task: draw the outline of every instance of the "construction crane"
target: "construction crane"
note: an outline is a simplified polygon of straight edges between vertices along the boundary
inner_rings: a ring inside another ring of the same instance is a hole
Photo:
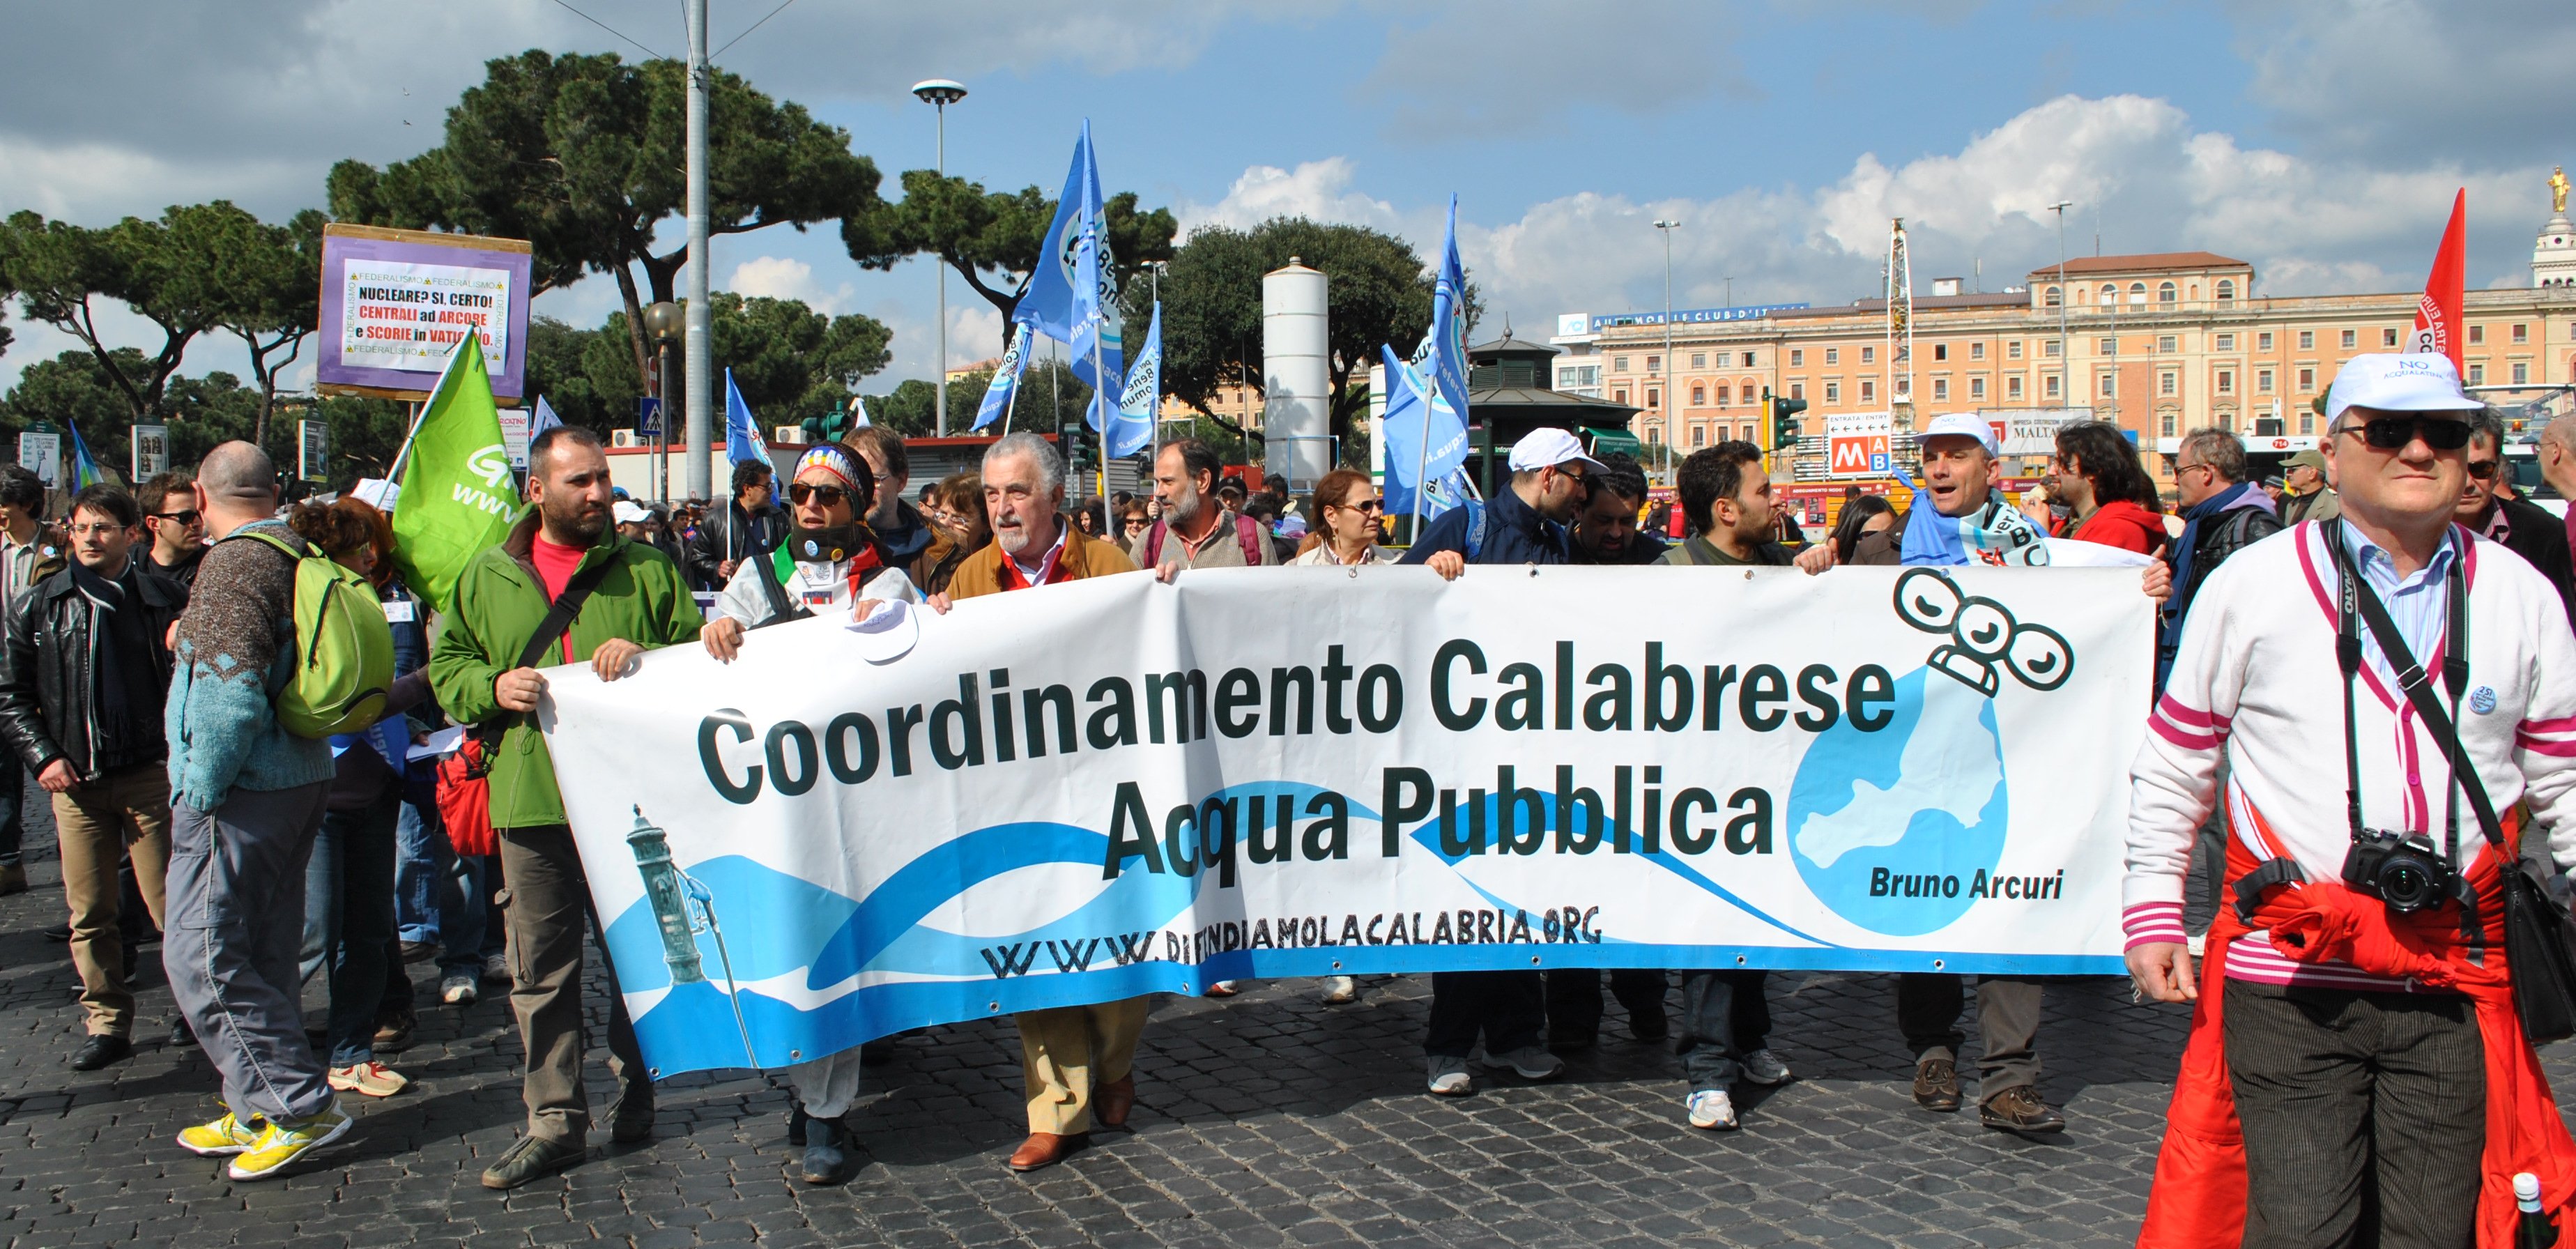
[[[1885,271],[1885,297],[1887,324],[1886,381],[1892,413],[1902,429],[1911,431],[1913,370],[1913,308],[1907,238],[1901,217],[1893,219]]]

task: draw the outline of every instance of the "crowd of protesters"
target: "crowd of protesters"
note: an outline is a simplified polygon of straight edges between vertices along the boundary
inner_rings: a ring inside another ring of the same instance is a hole
[[[1443,511],[1399,554],[1380,486],[1365,472],[1335,468],[1295,499],[1275,479],[1251,490],[1196,439],[1159,447],[1148,495],[1074,498],[1057,448],[1025,432],[993,442],[976,468],[915,487],[904,441],[875,428],[799,452],[785,473],[742,465],[719,505],[670,509],[623,497],[595,434],[557,427],[531,444],[524,516],[464,569],[443,615],[403,585],[381,483],[285,508],[267,455],[239,442],[136,487],[86,486],[56,522],[33,475],[0,467],[0,737],[18,758],[0,776],[0,894],[25,890],[17,811],[39,791],[52,802],[85,1037],[69,1065],[97,1071],[135,1052],[137,948],[158,939],[177,1010],[170,1043],[201,1045],[219,1075],[226,1113],[178,1140],[255,1180],[351,1130],[340,1096],[397,1097],[409,1082],[395,1067],[420,1018],[410,964],[435,960],[435,1005],[464,1007],[505,986],[524,1052],[525,1131],[482,1175],[503,1190],[580,1162],[593,1123],[584,1083],[583,965],[599,927],[536,716],[552,666],[581,663],[613,681],[641,650],[694,643],[729,663],[768,625],[895,600],[926,606],[1140,571],[1168,582],[1202,570],[1420,565],[1450,581],[1497,564],[1772,568],[1828,577],[1840,566],[2070,563],[2068,541],[2117,549],[2158,611],[2153,729],[2136,771],[2125,924],[2140,992],[2181,1002],[2226,985],[2224,1097],[2187,1071],[2173,1132],[2239,1132],[2247,1244],[2326,1243],[2367,1215],[2446,1244],[2475,1208],[2481,1132],[2541,1132],[2463,1091],[2498,1030],[2422,970],[2394,978],[2371,951],[2304,957],[2266,932],[2343,877],[2342,794],[2293,792],[2353,763],[2351,817],[2424,833],[2426,776],[2453,782],[2398,689],[2477,612],[2477,773],[2552,834],[2538,858],[2576,859],[2576,830],[2557,832],[2576,779],[2576,686],[2540,675],[2576,669],[2576,578],[2567,523],[2524,497],[2503,457],[2506,427],[2432,357],[2359,357],[2336,380],[2324,444],[2263,482],[2232,432],[2190,430],[2173,456],[2170,506],[2128,436],[2100,421],[2062,426],[2043,482],[2008,500],[1994,430],[1975,415],[1932,417],[1916,436],[1923,486],[1908,506],[1854,491],[1830,530],[1810,542],[1781,506],[1759,447],[1734,440],[1690,453],[1662,502],[1635,461],[1545,427],[1517,441],[1492,497]],[[1465,1096],[1483,1067],[1548,1081],[1604,1029],[1604,974],[1561,970],[1435,972],[1424,1044],[1426,1092]],[[1605,980],[1635,1040],[1674,1043],[1692,1128],[1736,1129],[1738,1088],[1786,1083],[1760,969],[1613,970]],[[1020,1013],[1029,1134],[1007,1165],[1046,1168],[1128,1120],[1148,998]],[[325,742],[289,732],[277,709],[302,560],[327,559],[372,586],[392,633],[395,679],[380,721]],[[1984,975],[1976,983],[1980,1122],[2023,1135],[2067,1126],[2039,1092],[2045,977]],[[1963,977],[1911,972],[1895,978],[1893,1023],[1913,1057],[1912,1099],[1934,1114],[1962,1108]],[[785,1069],[804,1180],[848,1179],[863,1068],[889,1055],[879,1044]],[[606,1002],[612,1141],[650,1138],[656,1098],[620,994]],[[487,766],[489,843],[445,826],[432,738],[465,728]],[[2348,571],[2404,617],[2403,638],[2363,639],[2322,587]],[[2171,1220],[2206,1219],[2207,1184],[2169,1145],[2156,1196]],[[2544,468],[2576,485],[2576,424],[2543,434]],[[2493,886],[2495,863],[2453,839],[2466,897]],[[2341,1131],[2403,1102],[2422,1132]],[[328,989],[317,1040],[299,1006],[308,981]],[[1329,978],[1326,1002],[1359,1000],[1352,977]],[[2337,901],[2349,927],[2391,921]],[[2376,699],[2338,696],[2361,669]]]

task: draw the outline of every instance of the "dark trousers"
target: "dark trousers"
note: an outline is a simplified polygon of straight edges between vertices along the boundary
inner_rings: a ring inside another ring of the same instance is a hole
[[[2040,1073],[2035,1044],[2043,1003],[2043,981],[2021,977],[1981,976],[1977,987],[1981,1040],[1979,1101],[1988,1101],[2009,1088],[2036,1085]],[[1897,979],[1897,1019],[1909,1049],[1921,1059],[1938,1058],[1956,1062],[1956,1049],[1965,1040],[1957,1025],[1965,1004],[1961,976],[1945,973],[1903,973]]]
[[[28,779],[23,765],[15,758],[0,762],[0,867],[18,866],[22,864],[21,846],[23,834],[21,801]]]
[[[1538,1045],[1546,1016],[1540,971],[1513,971],[1434,972],[1432,979],[1433,996],[1425,1046],[1426,1056],[1464,1059],[1472,1052],[1481,1031],[1489,1058]]]
[[[1692,1090],[1727,1090],[1741,1076],[1740,1058],[1765,1047],[1772,1024],[1766,997],[1767,971],[1755,969],[1698,970],[1682,972],[1682,1013],[1676,1050]]]
[[[374,1060],[373,1041],[390,977],[403,978],[395,935],[395,896],[399,791],[388,791],[366,807],[326,812],[308,862],[302,966],[305,978],[327,971],[329,995],[327,1022],[330,1066],[346,1067]]]
[[[581,1071],[587,1036],[582,1005],[585,930],[597,927],[581,862],[567,825],[498,830],[499,852],[511,893],[505,911],[512,976],[511,1003],[521,1033],[526,1064],[523,1088],[528,1134],[578,1144],[591,1122]],[[609,999],[608,1064],[627,1095],[649,1095],[650,1083],[621,994],[612,983]]]
[[[1554,1042],[1596,1037],[1604,1014],[1601,968],[1558,968],[1545,970],[1545,1010],[1547,1035]],[[1609,970],[1610,992],[1633,1019],[1645,1018],[1661,1021],[1668,987],[1668,973],[1659,969],[1622,968]]]
[[[2245,1145],[2248,1199],[2243,1249],[2372,1245],[2390,1249],[2460,1249],[2471,1244],[2485,1128],[2484,1043],[2467,999],[2456,995],[2301,989],[2224,981],[2224,1032],[2229,1070]]]

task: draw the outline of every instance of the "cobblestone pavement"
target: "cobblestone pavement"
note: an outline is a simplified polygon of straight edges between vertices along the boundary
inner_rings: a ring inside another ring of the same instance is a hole
[[[517,1038],[504,1000],[424,1008],[418,1043],[390,1061],[415,1083],[395,1099],[345,1099],[360,1119],[351,1137],[277,1181],[241,1184],[170,1143],[181,1126],[220,1114],[209,1063],[162,1040],[172,1013],[155,946],[146,949],[139,1055],[94,1075],[67,1068],[81,1029],[66,951],[39,934],[63,917],[49,822],[38,813],[28,836],[32,891],[0,902],[0,1241],[10,1245],[518,1246],[599,1242],[648,1249],[696,1245],[1515,1246],[2112,1246],[2133,1242],[2185,1021],[2180,1010],[2131,1005],[2124,983],[2075,979],[2053,986],[2042,1039],[2043,1091],[2072,1121],[2065,1136],[2036,1142],[1980,1129],[1973,1112],[1934,1116],[1913,1108],[1886,976],[1794,973],[1773,977],[1774,1042],[1799,1079],[1743,1100],[1743,1132],[1700,1134],[1682,1123],[1682,1085],[1667,1046],[1634,1042],[1613,1003],[1598,1047],[1550,1085],[1484,1077],[1471,1099],[1432,1099],[1419,1086],[1427,978],[1364,979],[1360,1004],[1327,1008],[1310,981],[1260,985],[1227,1002],[1162,998],[1143,1042],[1132,1134],[1109,1134],[1067,1164],[1023,1178],[1001,1164],[1024,1130],[1015,1033],[1006,1021],[953,1025],[903,1039],[856,1114],[866,1165],[848,1186],[810,1189],[790,1177],[798,1152],[783,1141],[787,1094],[758,1077],[688,1076],[662,1084],[657,1135],[639,1147],[595,1145],[585,1166],[505,1196],[476,1182],[520,1126]],[[2547,1064],[2563,1090],[2576,1086],[2575,1050],[2554,1046]],[[593,1036],[604,1021],[604,985],[593,961]],[[603,1107],[610,1087],[596,1061],[591,1095]]]

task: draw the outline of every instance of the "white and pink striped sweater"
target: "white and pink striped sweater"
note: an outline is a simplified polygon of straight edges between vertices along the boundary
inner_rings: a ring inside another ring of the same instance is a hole
[[[2335,653],[2335,575],[2320,527],[2311,521],[2240,550],[2208,578],[2193,604],[2174,667],[2134,766],[2123,919],[2129,945],[2183,941],[2182,900],[2193,840],[2213,804],[2222,747],[2228,753],[2230,824],[2257,860],[2272,857],[2252,831],[2247,809],[2258,811],[2309,881],[2338,881],[2349,844],[2342,680]],[[2470,695],[2461,702],[2462,745],[2499,813],[2527,800],[2560,865],[2576,863],[2576,643],[2554,591],[2529,564],[2491,541],[2455,529],[2467,552]],[[2364,821],[2371,828],[2426,832],[2442,843],[2448,770],[2441,752],[2400,692],[2365,665],[2358,679],[2355,710]],[[2258,931],[2230,949],[2230,979],[2394,991],[2408,983],[2369,975],[2348,966],[2293,964]],[[2464,868],[2486,844],[2466,799],[2460,801],[2460,864]],[[2439,673],[2439,652],[2424,663]]]

